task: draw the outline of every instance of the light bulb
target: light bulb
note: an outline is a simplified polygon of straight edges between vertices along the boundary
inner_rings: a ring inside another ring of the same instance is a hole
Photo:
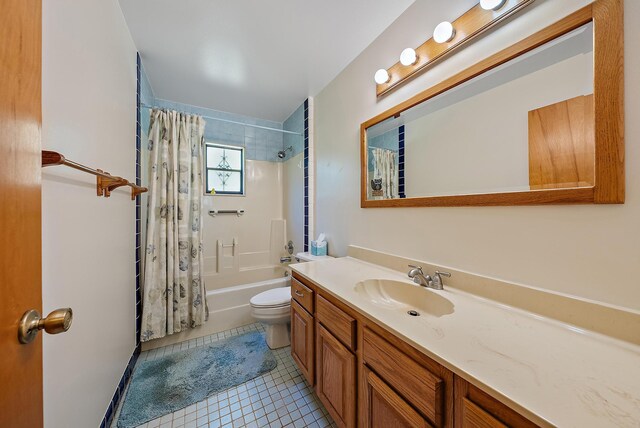
[[[480,6],[485,10],[497,10],[501,8],[506,2],[506,0],[480,0]]]
[[[455,31],[451,23],[447,21],[444,21],[437,25],[434,30],[433,37],[434,41],[438,43],[445,43],[451,41],[455,35]]]
[[[417,56],[415,50],[411,48],[406,48],[401,52],[400,59],[401,64],[405,66],[414,65],[417,61]]]
[[[374,79],[377,84],[382,84],[386,83],[390,80],[390,76],[386,69],[380,69],[374,74]]]

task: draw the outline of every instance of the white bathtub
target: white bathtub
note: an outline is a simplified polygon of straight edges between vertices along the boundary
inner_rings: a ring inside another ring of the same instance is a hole
[[[290,277],[282,277],[273,279],[242,285],[213,290],[207,292],[207,299],[209,310],[209,319],[206,324],[213,328],[209,334],[248,324],[254,322],[251,313],[249,302],[252,297],[257,294],[264,291],[279,287],[291,286]]]
[[[254,295],[267,290],[291,285],[289,275],[268,280],[207,291],[207,302],[209,310],[209,319],[205,324],[199,327],[159,339],[142,343],[142,350],[148,350],[189,340],[248,324],[253,323],[249,302]]]

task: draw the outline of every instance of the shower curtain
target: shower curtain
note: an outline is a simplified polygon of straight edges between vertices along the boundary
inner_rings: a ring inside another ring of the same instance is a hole
[[[379,148],[372,148],[373,160],[373,165],[374,169],[373,174],[373,178],[377,180],[381,180],[383,194],[381,199],[389,199],[398,198],[398,170],[396,161],[397,153],[391,150]],[[378,197],[373,197],[373,199],[378,199]]]
[[[149,153],[149,185],[147,231],[146,237],[141,336],[142,341],[159,338],[204,324],[208,316],[205,286],[202,276],[203,262],[201,216],[203,192],[203,139],[205,123],[201,117],[177,112],[152,109],[151,113],[148,145]]]

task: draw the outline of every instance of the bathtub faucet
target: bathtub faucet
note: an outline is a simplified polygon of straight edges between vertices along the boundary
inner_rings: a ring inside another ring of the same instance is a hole
[[[280,259],[280,263],[290,263],[292,260],[291,256],[287,256],[289,257],[281,257]]]

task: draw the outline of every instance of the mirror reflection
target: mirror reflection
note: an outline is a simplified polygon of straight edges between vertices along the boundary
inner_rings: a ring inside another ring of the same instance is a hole
[[[369,200],[522,191],[593,186],[594,180],[593,27],[590,23],[456,87],[366,129],[367,196]]]

